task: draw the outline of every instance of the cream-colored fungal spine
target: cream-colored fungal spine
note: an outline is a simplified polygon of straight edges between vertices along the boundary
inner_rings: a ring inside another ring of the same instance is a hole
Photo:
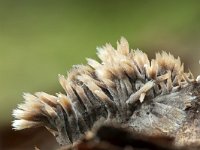
[[[149,60],[147,54],[139,50],[129,50],[129,45],[126,39],[122,37],[120,41],[117,44],[117,49],[115,49],[109,44],[99,48],[97,54],[100,59],[100,62],[88,58],[88,65],[78,65],[74,66],[67,76],[59,75],[59,81],[66,93],[66,94],[59,93],[55,96],[47,94],[43,92],[39,92],[33,95],[31,94],[24,94],[24,103],[18,105],[18,108],[13,111],[13,116],[17,119],[13,121],[13,128],[17,130],[39,126],[44,126],[54,134],[57,138],[59,143],[63,145],[73,143],[79,139],[84,133],[92,128],[92,127],[98,120],[103,119],[106,121],[110,121],[114,120],[120,123],[125,123],[133,124],[129,120],[134,121],[135,113],[134,105],[142,105],[144,102],[162,95],[175,92],[186,86],[190,83],[195,81],[192,74],[184,72],[184,67],[179,58],[174,58],[174,56],[165,52],[157,53],[155,59]],[[181,112],[179,118],[184,118]]]

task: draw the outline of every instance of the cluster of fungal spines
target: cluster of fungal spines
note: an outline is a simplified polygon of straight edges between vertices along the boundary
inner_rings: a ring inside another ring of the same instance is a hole
[[[165,52],[157,53],[155,59],[149,60],[146,54],[139,50],[129,50],[129,45],[125,38],[122,38],[117,44],[117,49],[115,49],[109,44],[97,49],[98,50],[97,54],[101,61],[101,62],[92,59],[88,59],[88,65],[77,65],[73,67],[66,77],[62,75],[59,75],[59,82],[66,92],[66,94],[59,93],[55,96],[40,92],[34,94],[34,95],[26,93],[24,95],[25,102],[18,105],[18,108],[13,111],[13,116],[17,119],[13,121],[14,129],[19,130],[39,126],[44,126],[56,136],[60,144],[64,145],[76,142],[84,133],[92,128],[94,124],[100,120],[109,121],[114,121],[134,127],[138,127],[141,121],[137,120],[136,110],[143,109],[142,107],[138,108],[137,106],[142,106],[146,101],[150,102],[158,96],[174,93],[187,86],[195,80],[192,74],[184,72],[184,67],[179,58],[174,58],[174,56]],[[157,122],[159,121],[159,116],[154,115],[154,119],[152,111],[152,127],[158,128]],[[181,108],[177,108],[174,113],[180,114],[180,118],[184,119],[185,115]],[[164,104],[160,105],[158,104],[151,107],[156,110],[161,106],[166,109],[170,107],[164,107]],[[169,116],[165,121],[169,123],[172,122],[176,122]],[[145,120],[145,115],[141,116]]]

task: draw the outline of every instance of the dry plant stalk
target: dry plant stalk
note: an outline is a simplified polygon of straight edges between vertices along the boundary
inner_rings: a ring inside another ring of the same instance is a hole
[[[42,92],[38,92],[33,95],[28,93],[24,94],[24,103],[18,105],[18,108],[13,111],[13,116],[17,119],[13,121],[13,128],[17,130],[41,126],[45,126],[56,138],[61,145],[67,145],[75,143],[89,131],[94,127],[105,123],[120,124],[120,126],[148,135],[166,135],[175,138],[176,145],[181,145],[199,142],[200,138],[199,96],[200,90],[200,78],[195,79],[191,72],[185,72],[184,67],[179,58],[176,58],[172,55],[165,52],[157,53],[155,59],[149,60],[147,55],[143,52],[139,50],[129,50],[129,45],[125,38],[121,38],[120,42],[117,42],[117,48],[116,50],[109,44],[97,49],[97,54],[101,62],[92,59],[88,59],[88,65],[76,65],[70,70],[67,76],[59,75],[59,82],[66,92],[65,94],[59,93],[55,96]]]

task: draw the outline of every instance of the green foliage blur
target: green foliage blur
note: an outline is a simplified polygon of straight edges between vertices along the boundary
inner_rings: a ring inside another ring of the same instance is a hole
[[[150,57],[154,57],[154,53],[163,50],[169,51],[176,56],[180,56],[185,62],[186,66],[191,68],[191,70],[197,74],[199,69],[198,62],[200,58],[200,1],[178,0],[174,1],[154,0],[140,0],[142,1],[126,0],[84,0],[49,1],[37,0],[0,0],[0,125],[10,124],[12,117],[12,109],[17,107],[17,104],[23,101],[22,96],[23,92],[32,92],[43,91],[52,94],[63,91],[57,80],[57,74],[67,74],[72,65],[86,63],[85,58],[90,57],[96,58],[96,47],[101,46],[108,42],[116,46],[116,42],[122,36],[126,37],[130,44],[131,48],[138,48],[150,54]]]

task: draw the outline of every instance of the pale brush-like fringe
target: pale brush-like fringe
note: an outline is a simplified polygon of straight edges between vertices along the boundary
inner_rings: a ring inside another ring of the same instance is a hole
[[[117,41],[117,51],[109,44],[97,49],[98,50],[97,54],[101,61],[101,62],[92,59],[88,59],[88,65],[77,65],[69,72],[67,78],[59,74],[59,82],[66,92],[66,95],[60,93],[55,96],[50,95],[43,92],[39,92],[33,95],[26,93],[24,95],[25,103],[18,105],[18,108],[13,111],[13,115],[16,119],[12,124],[14,129],[18,130],[38,126],[45,126],[57,136],[65,136],[60,134],[66,134],[67,141],[62,141],[59,143],[72,143],[80,138],[81,135],[86,131],[90,129],[97,120],[103,117],[107,120],[115,119],[120,122],[124,122],[130,117],[133,112],[129,107],[140,101],[141,104],[147,97],[154,98],[155,96],[166,94],[170,92],[175,92],[181,88],[188,85],[188,83],[194,81],[193,74],[184,72],[184,67],[179,58],[174,58],[174,56],[165,52],[157,53],[155,59],[149,60],[147,55],[143,52],[139,50],[129,50],[129,45],[126,39],[122,37],[119,43]]]

